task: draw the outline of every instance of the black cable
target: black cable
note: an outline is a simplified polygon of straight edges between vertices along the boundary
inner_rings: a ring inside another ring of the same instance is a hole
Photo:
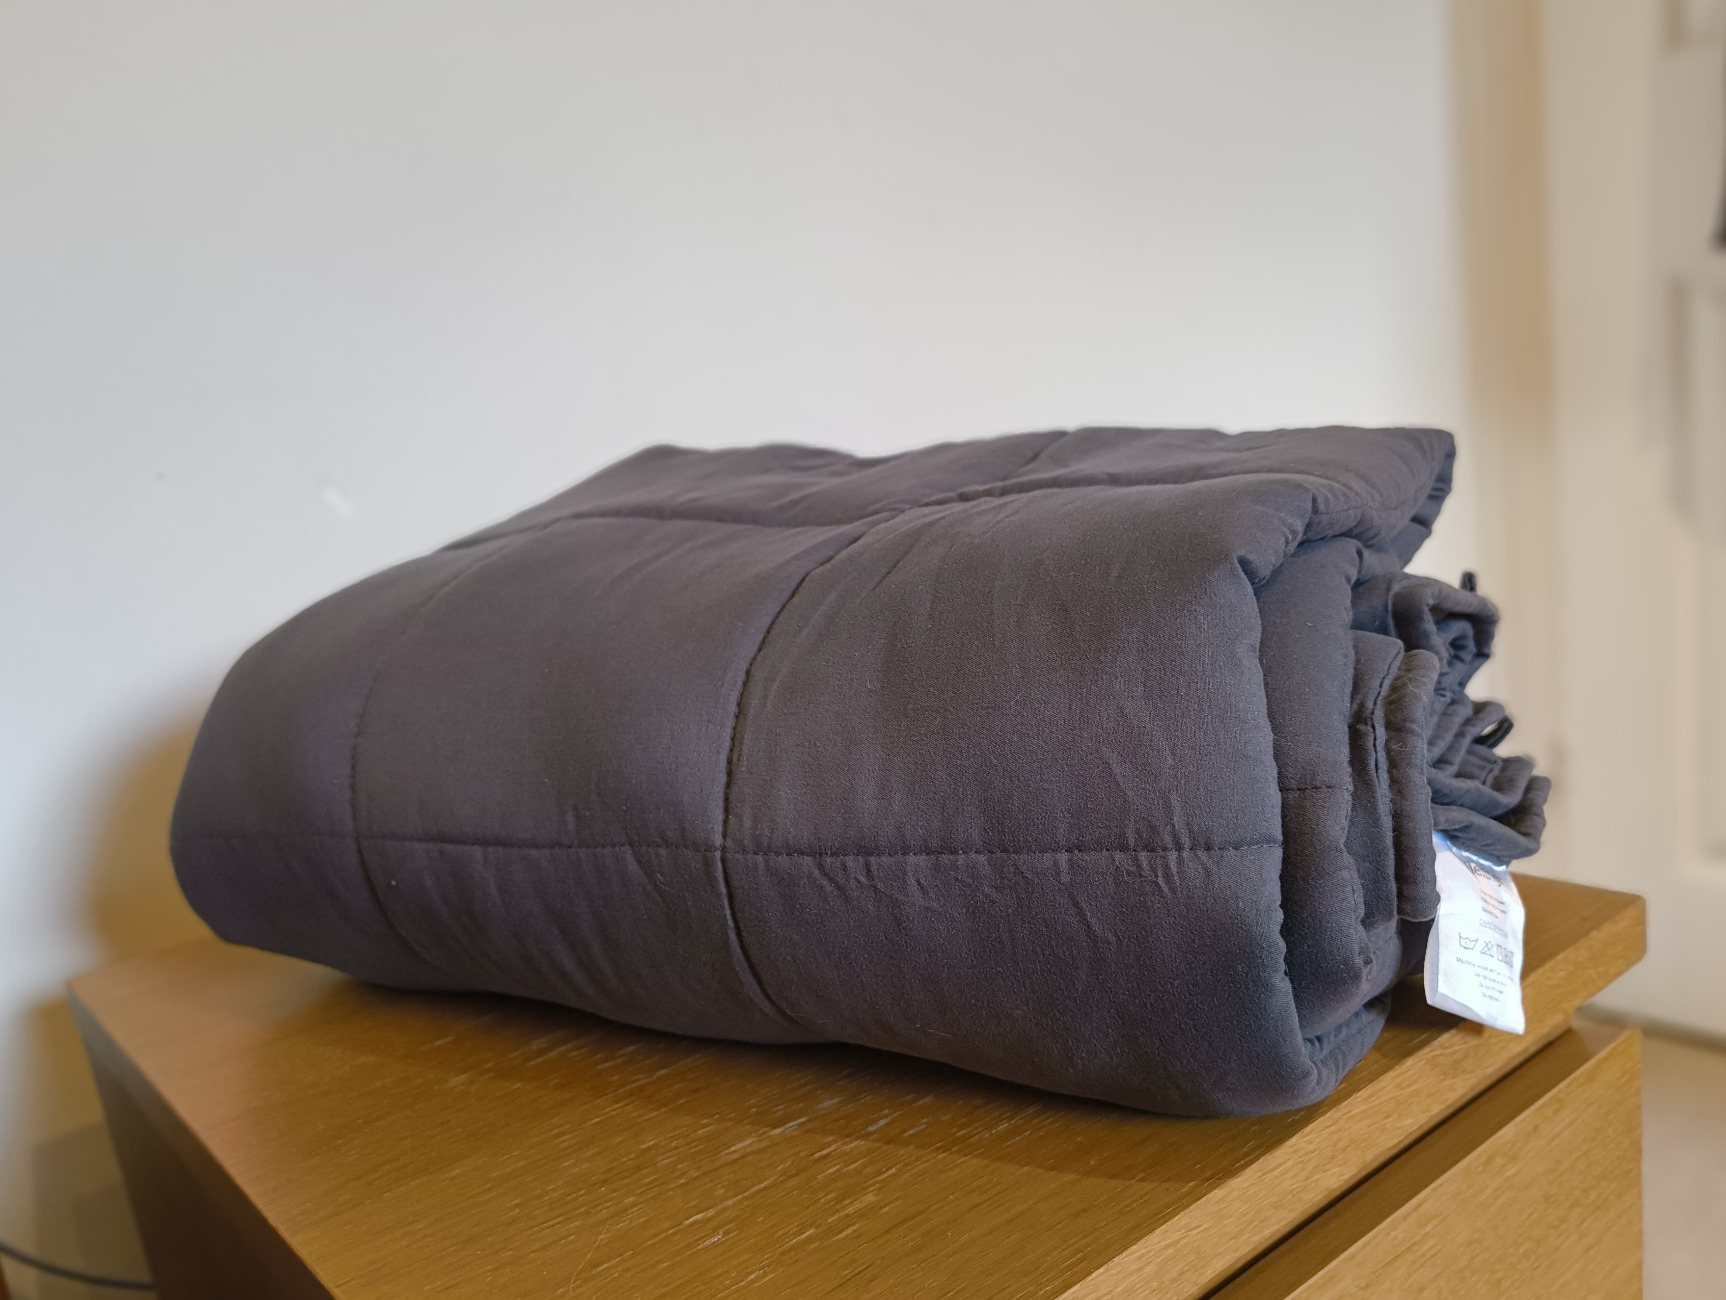
[[[143,1291],[155,1291],[154,1284],[149,1280],[119,1279],[86,1273],[42,1260],[31,1255],[4,1241],[0,1241],[0,1256],[5,1256],[29,1268],[49,1275],[98,1287]]]

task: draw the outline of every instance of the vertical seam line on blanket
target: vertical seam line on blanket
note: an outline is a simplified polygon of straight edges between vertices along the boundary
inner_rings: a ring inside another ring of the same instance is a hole
[[[722,898],[728,927],[745,971],[766,1007],[795,1027],[814,1032],[790,1015],[769,992],[743,938],[737,919],[728,859],[728,845],[732,816],[732,799],[737,755],[742,741],[744,704],[752,675],[765,648],[779,622],[809,579],[835,561],[878,529],[896,520],[916,507],[907,507],[888,514],[863,528],[859,533],[801,576],[768,621],[760,640],[744,666],[728,739],[721,805],[718,862]],[[1050,443],[1039,447],[1014,473],[1018,473],[1037,459]]]
[[[353,843],[361,873],[386,924],[406,950],[429,968],[440,969],[438,963],[430,961],[402,928],[385,902],[383,893],[367,861],[358,816],[358,758],[368,711],[373,695],[387,665],[410,634],[416,629],[433,606],[461,581],[563,521],[555,520],[510,538],[496,552],[470,565],[443,583],[422,603],[402,630],[379,656],[368,681],[357,711],[349,758],[349,809]]]
[[[865,528],[827,557],[802,574],[768,620],[760,639],[746,662],[739,683],[728,739],[721,802],[717,860],[726,923],[743,969],[764,1007],[792,1026],[814,1033],[789,1013],[769,991],[743,937],[737,918],[727,852],[733,813],[732,802],[737,756],[742,743],[744,704],[755,668],[776,626],[808,580],[878,528],[898,518],[901,512],[896,512]]]

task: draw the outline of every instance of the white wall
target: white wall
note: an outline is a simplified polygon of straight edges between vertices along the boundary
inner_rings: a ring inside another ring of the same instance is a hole
[[[159,839],[187,731],[226,664],[251,640],[318,594],[528,503],[644,443],[794,439],[878,451],[937,439],[1092,421],[1259,426],[1311,422],[1457,422],[1461,418],[1444,15],[1440,0],[925,0],[588,3],[480,0],[0,0],[0,709],[0,1235],[36,1241],[44,1142],[93,1120],[57,990],[78,969],[192,932],[172,895]],[[1448,575],[1471,555],[1466,492],[1433,565]]]

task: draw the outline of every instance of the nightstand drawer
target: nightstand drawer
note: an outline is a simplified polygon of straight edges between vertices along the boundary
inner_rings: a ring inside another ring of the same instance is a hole
[[[1641,1295],[1640,1146],[1640,1036],[1635,1030],[1589,1028],[1567,1032],[1213,1294],[1215,1300],[1339,1300],[1343,1297],[1439,1298],[1478,1295],[1614,1300]]]

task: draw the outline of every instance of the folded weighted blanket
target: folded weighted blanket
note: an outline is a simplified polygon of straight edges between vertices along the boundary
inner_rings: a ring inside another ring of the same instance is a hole
[[[1249,1114],[1299,1106],[1324,1097],[1378,1035],[1394,979],[1418,964],[1436,901],[1431,831],[1503,860],[1538,847],[1547,782],[1494,748],[1508,727],[1500,707],[1471,701],[1464,687],[1489,653],[1497,612],[1482,596],[1403,572],[1449,490],[1453,441],[1438,430],[1331,428],[1251,434],[1094,428],[953,444],[875,459],[787,445],[715,452],[652,447],[499,525],[358,583],[303,612],[245,653],[220,689],[197,740],[174,816],[172,852],[186,896],[220,935],[404,988],[489,990],[546,999],[662,1031],[772,1043],[842,1040],[923,1056],[1040,1087],[1176,1114]]]

